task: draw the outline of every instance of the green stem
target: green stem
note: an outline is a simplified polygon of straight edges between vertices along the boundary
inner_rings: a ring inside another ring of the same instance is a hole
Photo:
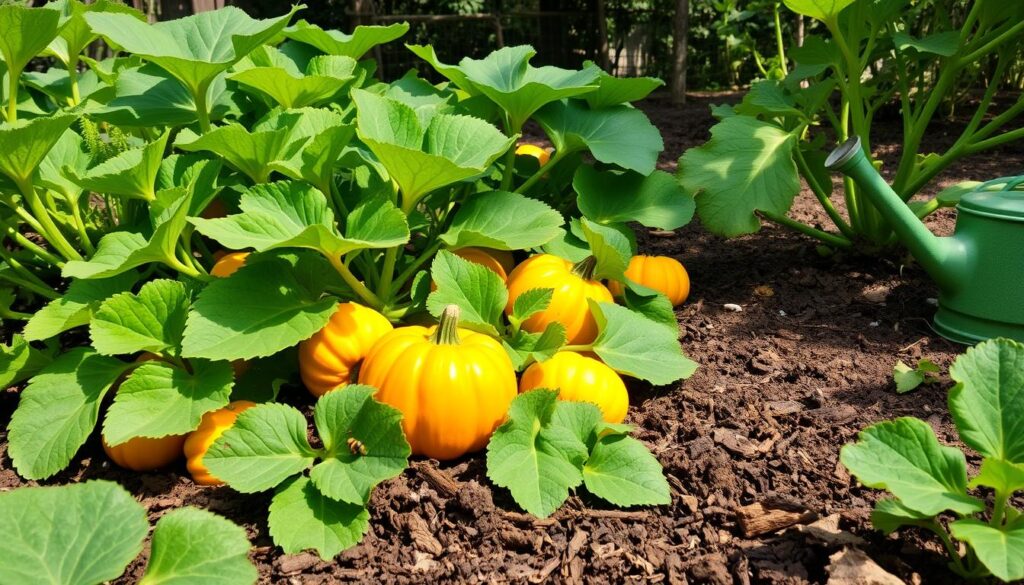
[[[456,305],[452,304],[445,307],[439,319],[439,323],[431,337],[431,341],[435,344],[440,345],[459,345],[460,341],[458,333],[458,322],[460,315],[460,308]]]
[[[63,266],[64,261],[50,253],[50,252],[39,246],[27,238],[11,225],[5,225],[4,229],[11,238],[22,247],[30,251],[38,257],[52,265],[59,267]]]
[[[193,263],[181,259],[175,254],[168,254],[164,261],[170,267],[190,277],[200,279],[204,279],[204,275],[191,264]],[[180,253],[182,250],[180,244],[175,248]]]
[[[515,189],[515,193],[524,193],[534,185],[538,181],[550,172],[555,165],[566,157],[569,152],[556,151],[547,164],[543,165],[530,177],[521,185]]]
[[[995,495],[993,512],[990,521],[990,525],[996,528],[1001,528],[1004,524],[1007,501],[1011,494],[1000,490],[996,490]]]
[[[997,47],[1015,36],[1024,29],[1024,19],[999,34],[978,48],[967,55],[958,58],[962,63],[974,63],[978,61],[985,55],[993,50]]]
[[[811,171],[808,164],[799,148],[794,148],[795,160],[800,171],[803,175],[809,186],[833,222],[843,235],[850,239],[854,239],[855,235],[851,227],[841,216],[835,208],[828,195],[818,182],[817,178]]]
[[[377,288],[377,296],[384,299],[391,299],[391,286],[394,278],[397,259],[399,250],[404,245],[399,245],[386,249],[384,257],[384,262]]]
[[[18,179],[16,183],[29,208],[42,229],[41,235],[48,240],[58,252],[68,260],[82,260],[81,256],[66,239],[63,234],[50,217],[49,212],[43,204],[30,181],[26,179]]]
[[[373,309],[379,310],[383,308],[383,303],[380,298],[359,281],[346,265],[342,262],[340,257],[330,256],[327,259],[343,279],[362,300]]]
[[[920,523],[922,527],[927,529],[936,534],[942,542],[954,566],[955,571],[962,575],[966,575],[967,571],[964,566],[958,550],[952,541],[946,529],[935,519]]]
[[[578,344],[576,345],[566,345],[560,348],[559,347],[559,351],[570,351],[580,353],[585,352],[589,352],[593,350],[593,344]]]
[[[78,73],[77,69],[78,63],[78,55],[72,57],[67,65],[67,69],[69,77],[72,97],[72,106],[76,106],[81,102],[81,98],[78,80]]]
[[[968,154],[972,154],[998,146],[1024,137],[1024,127],[1022,127],[981,141],[970,144],[966,150]]]
[[[196,90],[194,97],[197,116],[201,134],[207,134],[211,130],[210,115],[207,104],[207,95],[209,86],[209,82],[201,84]]]
[[[95,249],[87,233],[86,227],[81,212],[80,207],[77,202],[72,198],[68,198],[67,202],[72,211],[72,216],[75,226],[82,248],[86,251],[87,255],[91,256],[95,253]]]
[[[853,244],[850,240],[806,225],[790,218],[784,215],[777,214],[767,211],[759,210],[758,212],[767,219],[783,226],[817,239],[831,246],[841,248],[852,248]]]
[[[21,70],[8,69],[9,83],[9,98],[7,112],[7,122],[12,124],[17,121],[17,101],[18,95],[19,81]]]
[[[0,309],[0,318],[11,320],[27,321],[32,318],[32,315],[25,313],[14,311],[12,310]]]
[[[941,206],[937,199],[931,199],[918,208],[915,213],[918,218],[922,219],[938,210]]]
[[[52,300],[61,296],[51,287],[45,283],[36,276],[8,253],[0,247],[0,255],[14,271],[23,277],[16,276],[10,273],[0,272],[0,277],[20,286],[36,293],[45,298]]]
[[[584,280],[589,281],[593,279],[593,274],[597,264],[597,260],[595,256],[591,255],[573,265],[571,272]]]
[[[334,205],[336,216],[341,217],[348,217],[349,211],[344,202],[343,198],[333,178],[327,182],[328,189],[323,191],[329,195]]]
[[[782,32],[782,28],[780,18],[779,3],[777,2],[773,4],[773,12],[775,31],[775,38],[780,61],[780,65],[783,75],[788,75],[788,69],[785,51],[785,47]]]
[[[429,246],[408,266],[404,269],[394,281],[397,288],[403,287],[415,274],[423,263],[430,259],[439,249],[441,245],[441,240],[435,240],[435,242]]]

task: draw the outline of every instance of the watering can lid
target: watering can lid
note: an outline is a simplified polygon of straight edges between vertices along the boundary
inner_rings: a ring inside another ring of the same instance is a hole
[[[1001,216],[1024,218],[1024,190],[1016,190],[1024,188],[1024,176],[1002,178],[987,182],[974,191],[963,196],[959,203],[959,207]],[[987,190],[986,186],[1002,187],[998,190]]]

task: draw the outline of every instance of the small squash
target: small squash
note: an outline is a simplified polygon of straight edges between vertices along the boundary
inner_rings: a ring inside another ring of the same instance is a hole
[[[409,326],[398,328],[382,337],[368,353],[359,374],[359,382],[377,387],[376,399],[400,410],[404,415],[402,424],[413,453],[443,460],[453,459],[484,447],[492,433],[504,420],[508,407],[517,394],[515,372],[510,359],[499,342],[486,335],[457,327],[459,311],[457,306],[451,305],[444,310],[437,327]]]
[[[158,438],[137,437],[120,444],[113,446],[109,445],[104,437],[102,441],[104,450],[110,459],[120,467],[136,471],[148,471],[165,467],[180,457],[185,439],[185,435],[171,435]]]
[[[635,282],[666,295],[674,307],[683,303],[689,295],[690,287],[690,282],[688,274],[683,265],[673,258],[665,256],[655,256],[639,255],[633,257],[625,273],[626,277]],[[623,284],[616,282],[610,282],[609,289],[617,296],[622,296],[624,292]]]
[[[202,462],[203,457],[214,442],[218,438],[233,425],[240,412],[257,405],[253,402],[241,400],[232,402],[223,408],[203,414],[199,427],[185,438],[183,450],[187,460],[187,468],[196,484],[203,485],[221,485],[224,483],[212,475]]]
[[[517,147],[515,153],[518,156],[531,156],[537,159],[540,166],[544,166],[550,159],[550,153],[548,150],[532,144],[522,144]]]
[[[509,297],[505,312],[510,315],[516,298],[528,290],[542,288],[554,288],[550,304],[545,310],[535,314],[522,323],[523,329],[532,332],[543,332],[550,322],[558,322],[565,326],[568,344],[584,344],[592,342],[596,338],[598,331],[597,324],[588,306],[588,298],[600,302],[613,302],[613,297],[609,290],[601,283],[591,278],[596,262],[592,256],[576,264],[556,256],[543,254],[533,256],[522,263],[509,275],[508,284]]]
[[[338,308],[325,327],[299,346],[299,365],[301,378],[309,391],[318,397],[330,391],[353,382],[355,371],[366,356],[371,347],[384,335],[393,330],[392,324],[382,315],[374,310],[353,302],[340,303]]]
[[[557,389],[561,400],[588,402],[596,404],[601,410],[605,421],[611,423],[621,423],[625,418],[629,404],[629,396],[624,383],[617,373],[598,359],[568,351],[560,351],[544,362],[535,362],[526,369],[522,375],[519,387],[520,392],[541,388]]]
[[[243,266],[250,252],[232,252],[224,254],[218,259],[210,270],[210,274],[215,277],[226,278],[234,273]]]

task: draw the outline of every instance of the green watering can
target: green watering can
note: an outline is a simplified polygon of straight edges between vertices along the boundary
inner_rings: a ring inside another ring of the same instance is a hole
[[[957,206],[958,216],[954,236],[938,237],[928,230],[907,205],[887,184],[865,155],[859,138],[854,137],[836,148],[828,157],[825,164],[827,168],[839,171],[853,179],[890,224],[899,238],[940,287],[939,308],[934,318],[934,328],[942,336],[959,343],[972,344],[994,337],[1006,337],[1024,342],[1024,191],[1013,190],[1024,183],[1024,176],[997,179],[981,185],[973,192],[963,195]],[[997,184],[1002,184],[1001,190],[987,190]]]

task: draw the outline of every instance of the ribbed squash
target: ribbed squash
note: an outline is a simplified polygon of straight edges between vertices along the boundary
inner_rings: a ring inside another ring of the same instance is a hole
[[[556,256],[543,254],[533,256],[517,266],[509,276],[508,283],[509,297],[505,312],[511,314],[515,299],[528,290],[551,287],[554,291],[549,305],[545,310],[533,315],[523,323],[523,329],[532,332],[542,332],[550,322],[558,322],[565,326],[568,344],[584,344],[592,342],[596,338],[598,331],[597,324],[589,308],[588,298],[600,302],[613,302],[612,293],[601,283],[591,278],[595,263],[594,257],[590,257],[576,264]]]
[[[541,388],[555,389],[559,391],[559,398],[563,400],[595,403],[600,408],[605,421],[612,423],[621,423],[626,416],[629,404],[629,396],[624,383],[616,372],[599,360],[574,352],[562,351],[545,361],[533,363],[523,372],[519,386],[520,392]]]
[[[183,451],[187,459],[187,468],[192,476],[195,483],[202,485],[223,485],[222,481],[212,475],[201,461],[203,457],[215,440],[233,425],[239,413],[257,405],[249,401],[234,401],[223,408],[203,414],[199,427],[185,438]]]
[[[403,429],[414,453],[442,460],[452,459],[483,448],[496,427],[503,422],[508,408],[517,393],[515,372],[509,357],[499,342],[486,335],[457,327],[459,308],[453,305],[446,308],[436,327],[409,326],[398,328],[382,337],[369,352],[360,370],[358,382],[379,388],[375,398],[400,410],[403,414]]]
[[[136,471],[148,471],[157,469],[167,466],[182,456],[182,447],[185,441],[185,435],[171,435],[158,438],[137,437],[120,444],[113,446],[109,445],[105,439],[102,440],[104,450],[110,459],[120,467]]]
[[[382,315],[374,310],[353,302],[340,303],[338,309],[324,328],[299,345],[299,362],[301,378],[309,391],[316,396],[321,396],[329,391],[342,387],[354,381],[354,373],[373,345],[384,335],[393,330],[392,324]]]
[[[683,265],[673,258],[665,256],[655,256],[639,255],[633,257],[625,273],[626,277],[637,283],[665,294],[674,307],[683,303],[689,295],[690,287],[690,282],[688,274]],[[623,285],[617,282],[610,282],[609,289],[617,296],[621,296],[625,293]]]

